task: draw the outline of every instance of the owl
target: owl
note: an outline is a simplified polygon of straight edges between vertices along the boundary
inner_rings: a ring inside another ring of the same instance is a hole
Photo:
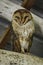
[[[14,12],[12,19],[12,26],[14,34],[14,41],[13,46],[13,50],[17,52],[21,52],[24,53],[29,52],[32,44],[33,35],[35,30],[34,25],[33,19],[31,14],[28,10],[24,9],[19,9],[21,10],[16,10],[18,11]]]

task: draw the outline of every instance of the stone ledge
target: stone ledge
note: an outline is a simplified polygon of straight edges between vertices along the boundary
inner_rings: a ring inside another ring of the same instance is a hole
[[[26,55],[27,54],[22,54],[14,52],[7,51],[5,50],[1,50],[0,48],[0,65],[43,65],[43,58],[40,58],[36,56],[34,56],[30,54]]]

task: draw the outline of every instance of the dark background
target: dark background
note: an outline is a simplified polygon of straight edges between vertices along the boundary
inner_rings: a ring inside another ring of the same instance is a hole
[[[36,0],[35,5],[35,7],[39,7],[38,8],[43,10],[43,0]]]

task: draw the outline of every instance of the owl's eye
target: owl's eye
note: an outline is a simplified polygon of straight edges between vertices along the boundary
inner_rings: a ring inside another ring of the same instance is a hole
[[[15,17],[15,18],[20,19],[20,17],[16,16]]]
[[[28,15],[27,17],[26,15],[24,19],[28,18]]]

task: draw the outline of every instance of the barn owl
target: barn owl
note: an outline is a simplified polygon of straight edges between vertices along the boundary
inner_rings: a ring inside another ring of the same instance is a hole
[[[32,44],[32,38],[35,30],[32,16],[30,12],[24,9],[19,9],[21,10],[16,10],[18,11],[14,12],[12,19],[12,27],[15,35],[14,42],[14,50],[18,52],[23,52],[21,53],[29,52],[30,48]]]

